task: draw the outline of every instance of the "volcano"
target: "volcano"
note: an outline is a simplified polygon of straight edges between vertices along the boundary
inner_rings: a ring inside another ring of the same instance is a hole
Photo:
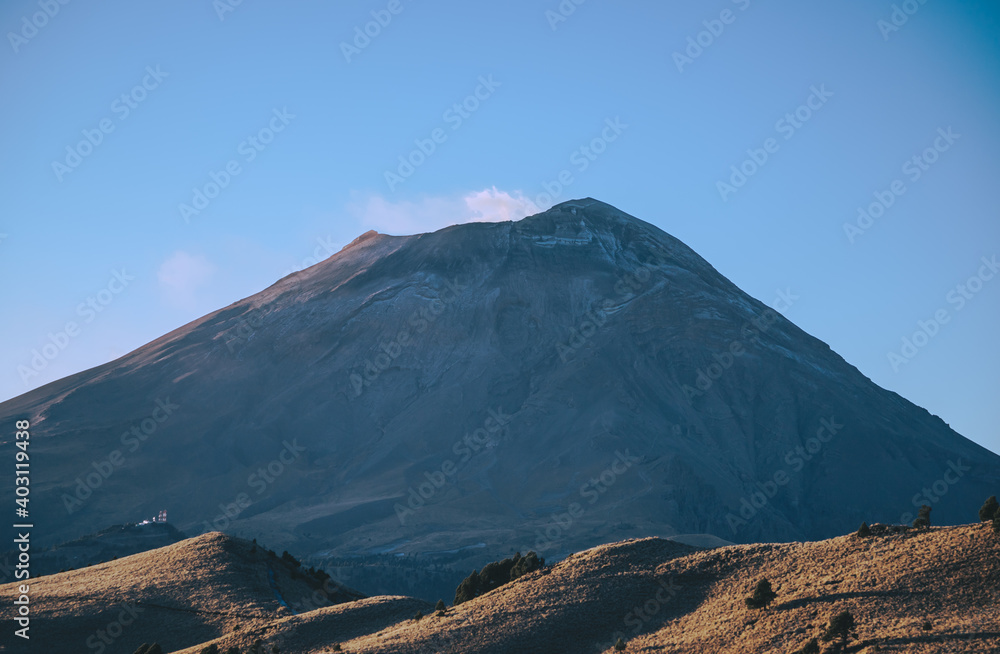
[[[435,556],[490,560],[514,550],[534,550],[551,560],[603,543],[650,536],[737,542],[816,540],[854,531],[861,522],[909,522],[921,504],[933,506],[933,524],[966,523],[1000,483],[1000,457],[960,436],[937,417],[872,382],[823,343],[738,288],[688,247],[656,227],[593,199],[583,198],[515,222],[465,224],[411,237],[366,233],[327,260],[282,279],[262,292],[196,320],[110,363],[70,376],[0,404],[0,425],[27,418],[32,422],[32,515],[49,545],[168,508],[173,523],[190,535],[216,530],[259,539],[301,557]],[[13,485],[3,485],[0,500],[11,505]]]

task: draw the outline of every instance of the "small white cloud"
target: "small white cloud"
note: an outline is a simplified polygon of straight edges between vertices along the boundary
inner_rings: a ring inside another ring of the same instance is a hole
[[[467,206],[478,216],[477,221],[489,222],[517,221],[527,216],[542,212],[537,205],[519,191],[515,191],[513,195],[504,191],[500,191],[495,187],[466,195],[464,199]]]
[[[473,222],[497,222],[520,219],[540,211],[536,205],[518,190],[513,194],[493,188],[449,197],[427,197],[414,201],[390,201],[379,195],[372,195],[349,204],[348,211],[358,217],[364,227],[391,234],[406,235],[430,232],[452,225]]]
[[[177,251],[161,264],[157,274],[159,285],[164,297],[168,303],[176,307],[186,309],[195,309],[197,302],[197,293],[200,288],[206,285],[216,271],[216,267],[203,255],[193,255],[183,251]]]

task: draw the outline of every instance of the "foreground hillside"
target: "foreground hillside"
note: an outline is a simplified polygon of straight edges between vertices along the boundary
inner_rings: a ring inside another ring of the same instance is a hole
[[[628,540],[583,551],[438,615],[428,603],[395,595],[358,599],[330,606],[330,602],[310,603],[316,592],[300,572],[294,579],[291,565],[245,542],[214,533],[126,559],[34,581],[36,651],[96,651],[94,634],[120,618],[124,606],[141,609],[102,652],[131,654],[140,643],[158,641],[165,651],[198,654],[212,644],[225,651],[280,653],[504,654],[514,652],[614,654],[614,643],[621,637],[628,652],[791,653],[822,633],[831,616],[847,609],[856,619],[857,629],[848,649],[854,652],[1000,652],[1000,539],[985,525],[916,529],[875,525],[867,539],[852,535],[811,543],[736,545],[707,550],[656,538]],[[766,577],[778,593],[768,609],[749,610],[744,603],[755,583]],[[356,599],[358,594],[336,586],[333,601]],[[282,607],[275,590],[299,610],[297,616]],[[14,587],[0,586],[3,602],[8,602]],[[267,581],[267,569],[274,571],[275,587]]]
[[[900,534],[884,531],[863,540],[851,535],[813,543],[739,545],[691,553],[687,547],[657,539],[631,540],[588,550],[449,611],[447,616],[405,622],[385,631],[343,644],[346,652],[413,654],[439,651],[490,654],[513,652],[614,652],[612,645],[619,636],[627,641],[626,652],[741,653],[792,652],[820,633],[827,620],[839,611],[848,610],[857,618],[857,636],[851,651],[908,652],[999,652],[1000,640],[1000,541],[985,524],[923,530],[900,528]],[[743,603],[757,580],[767,577],[779,594],[768,610],[749,610]],[[921,629],[927,619],[932,629]]]
[[[323,580],[252,543],[222,535],[216,532],[161,548],[77,570],[37,578],[30,581],[31,619],[30,652],[92,652],[132,654],[141,643],[158,641],[166,652],[212,639],[235,630],[251,630],[257,625],[265,625],[299,607],[307,609],[362,598],[361,594],[331,582],[325,585],[330,592],[325,594]],[[12,583],[0,586],[0,602],[11,607],[19,584]]]

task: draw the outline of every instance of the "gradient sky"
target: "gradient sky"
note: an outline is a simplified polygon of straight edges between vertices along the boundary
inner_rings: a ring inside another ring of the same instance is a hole
[[[798,297],[783,313],[877,382],[937,414],[963,435],[1000,453],[999,349],[1000,281],[968,282],[1000,248],[997,190],[1000,176],[1000,6],[995,2],[896,2],[890,0],[830,2],[723,0],[683,3],[582,1],[514,2],[276,2],[189,0],[179,3],[67,2],[51,18],[41,14],[46,3],[17,1],[2,3],[0,61],[0,280],[0,401],[55,379],[112,360],[199,316],[257,292],[287,273],[326,257],[368,229],[395,234],[424,232],[462,221],[515,219],[569,198],[591,196],[617,206],[681,239],[747,292],[770,304],[782,290]],[[240,169],[202,212],[184,219],[180,208],[233,160]],[[401,183],[389,184],[385,176],[437,129],[440,143]],[[904,363],[893,366],[888,355],[936,314],[947,319]],[[772,153],[734,193],[718,189],[769,138]],[[851,239],[845,231],[878,192],[893,203]],[[608,120],[626,127],[583,167],[580,149],[601,137]],[[344,50],[374,17],[386,22],[362,48]],[[35,374],[31,359],[53,339],[64,346]],[[567,188],[545,195],[564,170],[573,177]],[[827,96],[803,110],[815,87]],[[906,164],[937,144],[926,162]],[[60,335],[69,321],[78,323],[73,336]]]

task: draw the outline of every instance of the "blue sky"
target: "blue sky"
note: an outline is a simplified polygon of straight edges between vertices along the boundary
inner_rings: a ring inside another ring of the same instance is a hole
[[[890,1],[826,3],[746,0],[678,3],[584,1],[495,3],[386,1],[277,3],[192,0],[182,3],[86,2],[3,2],[0,96],[0,274],[4,314],[0,327],[0,400],[113,359],[207,312],[259,291],[286,273],[324,258],[369,228],[395,234],[423,232],[461,221],[515,219],[566,199],[592,195],[678,236],[749,293],[770,304],[782,291],[797,297],[784,313],[884,387],[897,391],[993,451],[1000,451],[996,327],[1000,313],[1000,282],[982,261],[1000,253],[996,183],[1000,169],[1000,10],[995,2]],[[400,170],[400,156],[420,165]]]

